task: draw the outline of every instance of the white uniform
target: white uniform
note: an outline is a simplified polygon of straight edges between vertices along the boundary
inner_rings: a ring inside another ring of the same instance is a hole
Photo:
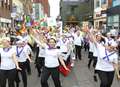
[[[75,35],[74,38],[74,44],[80,46],[82,46],[83,37],[81,36],[79,36]]]
[[[27,45],[26,43],[25,48],[27,51],[27,53],[28,55],[32,53],[32,50],[28,44]]]
[[[39,52],[38,57],[45,57],[45,48],[42,48],[40,45],[39,48]]]
[[[4,48],[0,48],[1,59],[0,68],[2,70],[9,70],[17,68],[16,67],[16,66],[12,58],[12,56],[15,52],[14,48],[13,47],[11,48],[10,49],[8,52],[6,52],[2,49]]]
[[[109,38],[105,38],[105,45],[107,45],[107,46],[112,44],[114,41],[112,38],[107,39]]]
[[[89,52],[94,52],[94,42],[93,44],[90,40],[89,42],[89,46],[90,46]]]
[[[58,49],[50,49],[46,48],[45,51],[45,67],[50,68],[54,68],[59,66],[59,59],[58,59],[60,55],[60,50]]]
[[[26,62],[26,61],[28,57],[28,52],[26,46],[22,47],[17,47],[16,45],[15,50],[16,48],[16,53],[18,61],[19,62]]]
[[[114,71],[114,68],[112,62],[117,63],[118,63],[118,57],[117,53],[109,52],[105,49],[105,47],[100,44],[97,44],[98,54],[98,61],[96,66],[96,70],[107,71]],[[109,55],[111,56],[105,57],[108,55]],[[112,55],[110,55],[111,53]],[[106,51],[105,52],[105,50],[106,50]],[[106,54],[107,52],[107,55]],[[112,53],[113,53],[114,54],[112,54]]]
[[[60,40],[60,51],[63,52],[68,52],[68,47],[67,49],[68,45],[68,40],[66,38],[63,42],[63,40]]]

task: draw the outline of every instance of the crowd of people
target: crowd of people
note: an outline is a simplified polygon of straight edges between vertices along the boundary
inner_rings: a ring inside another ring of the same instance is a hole
[[[98,75],[101,82],[99,87],[111,87],[115,73],[118,79],[120,79],[119,67],[119,63],[120,47],[120,35],[114,35],[110,32],[107,33],[106,36],[102,35],[99,30],[95,29],[92,29],[92,27],[86,27],[82,30],[79,26],[67,25],[64,28],[62,33],[60,33],[60,30],[55,27],[49,27],[42,29],[37,30],[33,28],[31,28],[26,32],[18,36],[14,36],[14,41],[13,39],[13,35],[12,38],[5,35],[0,40],[0,87],[6,87],[7,81],[8,78],[8,87],[19,87],[19,83],[21,82],[20,78],[20,74],[21,75],[23,83],[23,87],[28,87],[27,85],[28,81],[26,76],[31,75],[31,62],[34,62],[36,68],[38,73],[38,77],[42,78],[41,79],[41,87],[49,87],[48,82],[47,82],[50,76],[52,77],[55,87],[62,87],[60,79],[60,75],[59,66],[61,66],[62,65],[65,70],[70,72],[72,70],[66,66],[70,64],[71,68],[75,66],[75,60],[80,61],[84,59],[81,54],[83,47],[87,52],[88,50],[88,67],[90,70],[92,64],[94,68],[94,80],[97,81],[97,75]],[[0,34],[5,34],[1,30]]]

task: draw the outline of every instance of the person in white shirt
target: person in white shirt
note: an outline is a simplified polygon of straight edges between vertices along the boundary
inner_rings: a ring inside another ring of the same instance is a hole
[[[27,51],[27,55],[28,54],[30,59],[32,59],[33,53],[31,48],[29,44],[28,46],[28,43],[24,40],[23,39],[23,43]],[[30,61],[27,59],[26,63],[26,67],[28,75],[31,75],[31,70]]]
[[[74,37],[74,43],[76,51],[76,59],[82,60],[81,59],[81,52],[83,39],[81,35],[80,34],[80,33],[79,29],[76,33],[76,35]]]
[[[44,67],[45,55],[45,48],[41,46],[38,44],[38,54],[35,61],[35,65],[38,72],[38,77],[42,76],[41,75],[42,69]],[[47,40],[45,36],[41,36],[44,38],[44,42],[46,42],[46,40]]]
[[[88,56],[89,59],[88,64],[88,68],[92,67],[91,66],[91,64],[93,60],[93,58],[94,46],[93,42],[89,40],[89,48],[90,46]]]
[[[19,76],[19,72],[21,73],[22,78],[24,87],[27,87],[27,72],[26,74],[27,64],[26,66],[27,62],[26,64],[27,60],[27,59],[31,62],[32,62],[30,58],[26,47],[28,46],[25,46],[23,40],[20,40],[16,42],[17,44],[17,46],[15,47],[17,59],[18,59],[19,65],[22,70],[20,71],[18,71],[17,74],[16,79],[16,83],[17,87],[19,87],[20,80]]]
[[[48,41],[48,43],[43,43],[42,41],[38,41],[38,39],[36,39],[33,35],[34,40],[41,46],[45,48],[45,65],[42,72],[41,77],[41,87],[49,87],[48,84],[47,80],[51,75],[54,82],[55,87],[61,87],[60,77],[58,69],[59,65],[60,65],[59,62],[60,61],[63,66],[66,70],[69,70],[66,66],[62,56],[61,57],[61,53],[60,50],[56,48],[56,40],[54,38],[50,38]]]
[[[96,68],[95,68],[97,71],[99,77],[101,81],[100,86],[101,87],[111,87],[113,80],[115,71],[117,75],[117,79],[118,77],[120,80],[120,77],[118,69],[118,56],[116,50],[115,51],[116,44],[113,44],[109,46],[104,45],[98,42],[97,41],[95,37],[92,33],[88,32],[89,36],[90,34],[91,39],[94,43],[96,48],[97,48],[98,54],[98,60],[96,66]]]
[[[7,38],[3,38],[2,42],[4,47],[2,48],[0,48],[1,59],[0,66],[0,87],[6,87],[6,81],[8,78],[8,87],[15,87],[14,83],[16,76],[16,69],[21,70],[18,64],[17,58],[16,57],[16,53],[13,46],[10,45],[10,38],[6,37]]]

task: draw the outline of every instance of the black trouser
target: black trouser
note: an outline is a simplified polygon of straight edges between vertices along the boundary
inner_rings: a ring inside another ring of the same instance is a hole
[[[6,87],[6,82],[8,78],[8,87],[15,87],[14,83],[16,74],[16,69],[11,69],[13,70],[0,70],[0,87]]]
[[[44,63],[45,58],[43,57],[39,57],[35,60],[37,61],[35,62],[38,73],[38,76],[40,76],[41,72],[42,67],[43,69]]]
[[[67,66],[71,61],[70,62],[71,59],[70,54],[67,59],[67,60],[64,61]],[[61,52],[65,55],[67,55],[67,52]]]
[[[27,87],[27,79],[26,66],[26,62],[19,62],[19,65],[22,70],[18,71],[17,70],[16,81],[17,85],[16,83],[17,87],[19,87],[20,80],[19,75],[19,71],[21,74],[22,78],[24,87]]]
[[[85,42],[84,45],[84,47],[85,51],[89,50],[89,43]]]
[[[60,75],[58,69],[58,67],[54,68],[48,68],[44,67],[43,70],[41,78],[41,87],[49,87],[48,84],[47,79],[48,81],[49,76],[51,75],[54,82],[55,87],[61,87],[60,79]]]
[[[89,52],[88,57],[89,58],[88,65],[89,69],[91,65],[91,64],[94,59],[93,58],[93,52]]]
[[[31,74],[31,69],[30,62],[27,58],[26,65],[27,72],[30,76]]]
[[[94,59],[93,64],[94,69],[95,68],[97,63],[97,57],[93,56],[93,61]]]
[[[76,53],[76,58],[79,58],[81,61],[81,51],[82,47],[77,45],[75,45]]]
[[[98,74],[101,81],[100,87],[111,87],[114,77],[114,71],[107,72],[103,71],[98,71]]]

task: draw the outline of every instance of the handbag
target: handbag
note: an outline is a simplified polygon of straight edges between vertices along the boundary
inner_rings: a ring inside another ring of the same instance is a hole
[[[59,67],[59,72],[65,77],[69,75],[70,71],[67,70],[61,65]],[[68,69],[71,70],[72,66],[71,68],[71,64],[70,62],[67,66]]]

